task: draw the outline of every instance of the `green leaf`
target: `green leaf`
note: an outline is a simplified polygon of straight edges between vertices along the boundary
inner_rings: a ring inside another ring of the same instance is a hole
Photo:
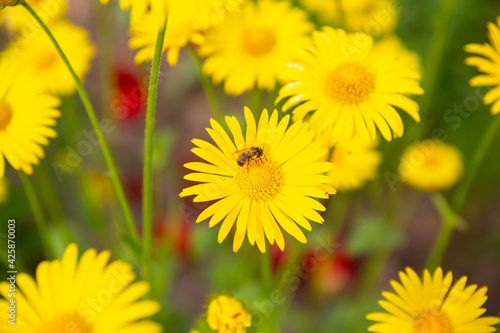
[[[402,244],[404,239],[404,237],[400,231],[391,225],[381,217],[366,217],[359,220],[352,231],[348,240],[348,249],[353,256],[360,256],[376,252],[382,252],[390,250]]]

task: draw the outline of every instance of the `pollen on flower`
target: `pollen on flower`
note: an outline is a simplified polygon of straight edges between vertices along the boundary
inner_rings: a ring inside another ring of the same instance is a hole
[[[284,184],[284,176],[278,164],[270,160],[264,159],[259,159],[257,160],[248,162],[243,166],[239,168],[235,178],[237,186],[238,186],[243,194],[252,200],[263,201],[271,200],[279,194]]]
[[[54,319],[36,331],[36,333],[60,333],[69,332],[90,333],[94,330],[80,317],[76,315],[65,315]]]
[[[1,131],[5,130],[10,123],[12,118],[12,113],[11,109],[8,105],[1,101],[0,102],[0,131]]]
[[[277,40],[274,31],[268,28],[262,27],[251,27],[253,28],[248,28],[243,31],[242,42],[242,47],[245,53],[251,56],[258,57],[266,55],[272,52],[276,45]]]
[[[444,313],[436,309],[425,309],[420,312],[414,317],[413,322],[413,326],[416,333],[453,333],[453,329],[449,317]]]
[[[339,66],[327,74],[325,85],[325,90],[326,94],[336,101],[337,101],[343,104],[357,104],[366,101],[369,97],[374,88],[372,77],[365,67],[362,64],[354,63],[346,63]]]

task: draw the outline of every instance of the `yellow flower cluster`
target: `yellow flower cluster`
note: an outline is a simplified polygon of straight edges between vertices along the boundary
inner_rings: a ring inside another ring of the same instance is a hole
[[[107,251],[99,253],[94,249],[88,249],[79,260],[77,244],[72,244],[67,247],[61,260],[46,261],[39,264],[36,271],[36,281],[26,273],[17,274],[17,287],[15,300],[18,310],[15,325],[10,325],[7,320],[0,321],[0,331],[4,333],[31,332],[51,333],[60,332],[123,332],[138,333],[142,332],[155,333],[163,331],[161,326],[154,322],[144,319],[158,312],[160,308],[159,302],[139,299],[148,293],[150,286],[145,282],[134,282],[136,276],[131,265],[122,261],[114,261],[108,264],[111,253]],[[0,285],[0,294],[5,298],[0,300],[0,312],[3,318],[7,318],[10,310],[8,307],[10,283],[3,281]]]
[[[338,26],[342,23],[346,30],[351,31],[362,31],[374,36],[379,36],[391,33],[396,28],[399,17],[399,7],[397,1],[383,0],[334,0],[330,1],[320,0],[300,0],[304,7],[318,16],[323,23],[334,26]]]
[[[204,32],[219,21],[228,13],[237,11],[244,0],[196,0],[178,1],[160,0],[136,1],[132,0],[122,4],[123,8],[132,8],[130,47],[138,50],[135,60],[138,64],[152,59],[158,31],[166,25],[166,32],[162,49],[168,50],[167,60],[170,65],[176,65],[181,48],[189,43],[200,45],[204,40]]]
[[[55,137],[57,133],[53,130],[60,113],[57,109],[60,103],[58,95],[69,95],[75,92],[76,86],[66,66],[49,38],[38,24],[22,6],[8,7],[0,13],[0,20],[15,36],[4,51],[0,53],[0,74],[2,78],[0,85],[0,179],[5,173],[5,159],[17,170],[32,174],[33,168],[44,155],[43,146],[48,144],[48,139]],[[90,62],[94,54],[94,49],[86,31],[63,19],[66,5],[66,1],[26,0],[42,17],[55,36],[78,76],[83,77],[90,68]]]

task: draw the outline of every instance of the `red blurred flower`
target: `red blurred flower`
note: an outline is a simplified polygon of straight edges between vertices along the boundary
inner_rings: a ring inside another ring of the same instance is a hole
[[[113,110],[119,119],[124,120],[130,120],[134,118],[145,110],[147,91],[140,83],[138,75],[127,70],[119,69],[116,74],[116,88],[115,99],[112,104]]]
[[[188,258],[191,252],[191,248],[192,240],[191,242],[192,231],[188,221],[182,218],[167,218],[164,213],[155,220],[153,232],[153,236],[155,243],[167,242],[168,244],[172,244],[175,254],[184,259]]]

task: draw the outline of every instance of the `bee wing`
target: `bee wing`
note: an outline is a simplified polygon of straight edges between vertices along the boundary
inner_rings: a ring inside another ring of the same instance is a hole
[[[239,157],[239,155],[241,155],[243,153],[248,151],[248,149],[243,149],[241,150],[240,150],[233,152],[233,154],[235,157]]]

